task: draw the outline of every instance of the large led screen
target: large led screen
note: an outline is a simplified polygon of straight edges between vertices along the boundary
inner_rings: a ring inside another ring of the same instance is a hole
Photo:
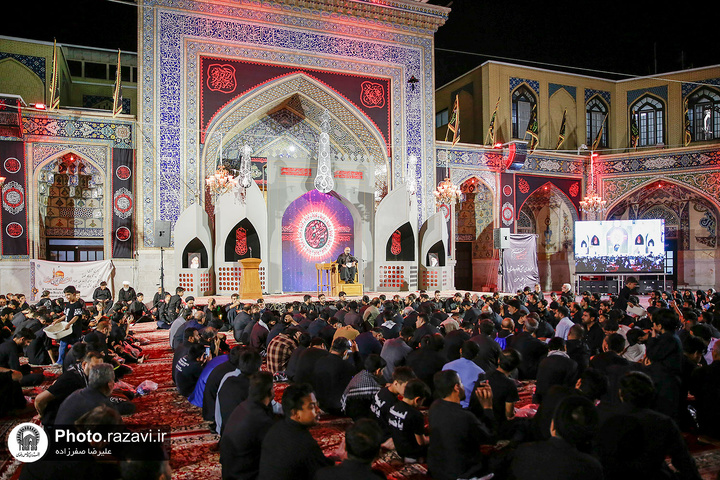
[[[660,219],[644,220],[586,221],[575,221],[575,247],[576,273],[663,273],[665,266],[664,230],[664,220]]]

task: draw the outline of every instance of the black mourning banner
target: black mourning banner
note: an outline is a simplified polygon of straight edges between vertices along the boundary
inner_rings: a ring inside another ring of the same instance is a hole
[[[113,235],[112,258],[132,258],[133,248],[133,218],[135,197],[133,191],[134,167],[134,150],[113,148],[112,201],[113,212],[112,219],[112,229]]]
[[[28,250],[26,184],[24,153],[24,141],[0,141],[0,176],[6,177],[1,189],[2,209],[2,256],[28,256]]]

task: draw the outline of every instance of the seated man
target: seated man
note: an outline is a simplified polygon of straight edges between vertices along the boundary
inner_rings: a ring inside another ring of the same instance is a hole
[[[270,404],[274,396],[273,377],[269,372],[257,372],[251,376],[248,398],[237,406],[228,419],[220,443],[220,462],[222,466],[222,480],[228,480],[256,478],[258,474],[262,441],[274,422],[273,413]]]
[[[312,480],[316,472],[324,467],[333,465],[333,460],[325,456],[317,442],[310,433],[309,428],[317,424],[318,410],[318,403],[311,386],[307,384],[291,384],[284,390],[282,401],[282,407],[286,417],[272,426],[263,440],[258,480]]]
[[[178,391],[182,396],[187,397],[191,395],[206,363],[209,358],[206,353],[205,347],[199,344],[192,344],[188,350],[187,354],[180,358],[174,368],[175,380]]]
[[[489,386],[480,386],[474,392],[484,411],[484,420],[488,423],[483,423],[470,412],[462,408],[460,402],[465,398],[465,389],[457,373],[452,370],[442,370],[434,375],[435,394],[439,398],[431,405],[429,415],[430,437],[427,462],[429,472],[435,480],[455,480],[459,478],[471,478],[487,472],[480,450],[480,445],[494,443],[494,429],[487,426],[494,425],[494,415],[492,409],[492,391]]]
[[[678,478],[700,480],[700,476],[695,462],[676,423],[669,417],[651,409],[656,396],[656,389],[650,377],[642,372],[630,372],[621,378],[619,388],[620,405],[603,410],[598,434],[596,440],[599,457],[604,469],[605,478],[612,479],[651,478]],[[665,460],[669,455],[673,468],[677,473],[671,472]],[[636,447],[642,445],[641,450]]]
[[[45,390],[38,394],[34,403],[36,410],[40,414],[43,425],[52,425],[58,410],[63,401],[74,392],[86,387],[88,383],[88,377],[91,367],[94,365],[103,363],[103,355],[98,352],[89,352],[84,357],[81,363],[74,364],[68,368],[68,370],[58,377],[56,381]]]
[[[44,377],[41,373],[32,373],[29,365],[20,365],[20,358],[23,354],[23,350],[35,339],[35,334],[29,329],[23,328],[11,338],[0,344],[0,367],[12,370],[12,371],[19,372],[22,376],[19,382],[21,386],[29,386],[38,385],[42,382]]]
[[[388,415],[388,423],[396,450],[399,456],[409,463],[414,463],[426,457],[429,438],[426,433],[424,417],[419,409],[427,399],[431,398],[430,389],[420,379],[414,379],[407,382],[402,400],[398,400],[390,409]]]
[[[116,409],[115,404],[108,398],[112,393],[115,381],[115,375],[112,365],[104,363],[91,366],[88,378],[88,386],[69,395],[62,403],[59,408],[56,418],[55,425],[74,425],[75,421],[98,406],[105,405]]]
[[[385,360],[377,354],[370,354],[364,363],[365,369],[362,370],[352,378],[345,389],[341,398],[341,402],[342,410],[354,420],[361,418],[373,418],[374,414],[371,410],[375,396],[380,391],[381,386],[378,382],[379,379],[383,378],[382,371],[386,364]]]
[[[589,454],[580,452],[576,446],[588,443],[595,432],[598,421],[598,415],[592,402],[588,399],[575,394],[564,399],[557,407],[550,427],[552,438],[538,442],[521,444],[515,452],[511,467],[512,477],[518,480],[546,479],[573,480],[578,478],[599,480],[603,478],[603,471],[600,462]]]
[[[339,337],[334,340],[330,350],[330,354],[319,358],[315,363],[311,384],[317,392],[318,402],[323,410],[334,415],[343,416],[341,409],[341,399],[345,389],[357,372],[355,365],[349,358],[352,349],[356,348],[347,338]]]
[[[338,465],[320,469],[315,476],[315,480],[354,479],[386,479],[385,475],[381,471],[372,469],[371,464],[379,454],[382,438],[382,432],[376,423],[369,419],[361,419],[348,428],[345,435],[345,446],[348,458]]]
[[[352,284],[354,282],[357,270],[358,259],[350,254],[350,248],[346,247],[343,254],[339,255],[336,261],[339,267],[340,279],[347,283]]]

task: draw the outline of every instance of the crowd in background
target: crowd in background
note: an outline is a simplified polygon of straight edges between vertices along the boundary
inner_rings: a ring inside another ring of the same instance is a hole
[[[226,306],[211,300],[201,307],[179,287],[173,295],[159,290],[150,303],[125,284],[114,301],[106,285],[97,288],[91,306],[85,306],[71,286],[63,299],[44,298],[30,307],[22,296],[0,296],[3,343],[0,347],[0,386],[18,400],[6,410],[24,408],[19,386],[38,384],[42,379],[16,360],[25,354],[31,364],[61,363],[65,373],[34,402],[44,422],[77,420],[100,404],[124,414],[132,411],[131,393],[125,401],[111,397],[106,375],[92,383],[95,365],[111,365],[113,383],[144,359],[141,345],[129,329],[133,323],[152,321],[166,331],[173,353],[172,376],[179,393],[196,406],[219,436],[223,479],[383,478],[370,466],[382,448],[394,450],[402,463],[425,463],[432,479],[478,478],[493,473],[495,478],[700,478],[681,432],[720,437],[720,330],[720,295],[714,291],[649,292],[648,301],[638,301],[636,278],[629,277],[619,295],[606,297],[588,291],[576,296],[567,283],[559,293],[543,293],[537,284],[513,295],[457,293],[449,298],[426,292],[350,300],[343,295],[331,302],[323,295],[285,304],[243,303],[236,294]],[[326,457],[308,429],[317,423],[319,413],[352,418],[343,448]],[[46,337],[42,328],[60,321],[70,322],[73,333],[58,343]],[[64,399],[85,391],[84,403],[76,399],[70,413]],[[518,409],[521,394],[531,395],[530,404]],[[274,390],[284,388],[280,400]]]

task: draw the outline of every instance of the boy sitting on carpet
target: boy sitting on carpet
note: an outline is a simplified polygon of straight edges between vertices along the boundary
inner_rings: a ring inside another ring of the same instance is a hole
[[[409,381],[405,387],[403,398],[389,409],[388,422],[394,444],[398,454],[407,463],[421,462],[427,456],[427,446],[429,442],[429,437],[426,433],[424,417],[419,409],[427,399],[431,398],[431,393],[429,387],[419,379],[414,379]]]

